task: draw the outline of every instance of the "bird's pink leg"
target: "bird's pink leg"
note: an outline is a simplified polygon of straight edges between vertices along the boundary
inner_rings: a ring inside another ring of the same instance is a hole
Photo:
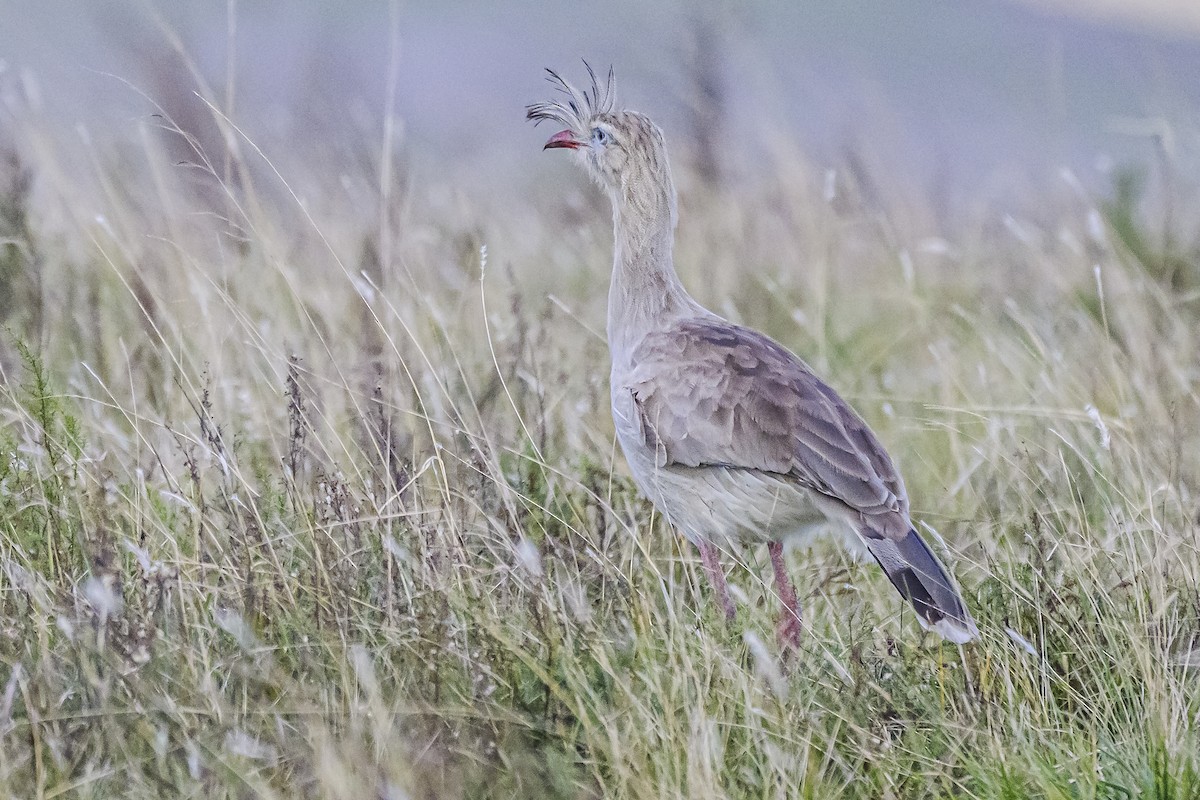
[[[781,542],[769,542],[768,548],[774,571],[776,590],[781,600],[783,607],[777,633],[783,647],[798,650],[800,646],[801,620],[796,594],[788,576],[783,556],[783,546]]]
[[[702,561],[711,583],[721,605],[727,620],[732,622],[737,612],[730,596],[724,572],[719,562],[716,548],[710,543],[700,538],[698,543]]]

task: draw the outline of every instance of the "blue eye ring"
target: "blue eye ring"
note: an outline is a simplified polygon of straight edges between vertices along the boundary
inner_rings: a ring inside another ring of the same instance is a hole
[[[601,128],[597,127],[592,129],[592,141],[597,144],[602,145],[606,145],[610,138],[607,132]]]

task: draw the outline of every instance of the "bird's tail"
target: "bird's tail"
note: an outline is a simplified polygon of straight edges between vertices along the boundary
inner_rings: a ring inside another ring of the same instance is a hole
[[[978,637],[978,629],[966,608],[963,600],[948,574],[916,531],[911,529],[899,540],[881,537],[871,531],[865,532],[863,538],[872,555],[884,570],[895,587],[915,608],[921,626],[937,633],[947,640],[962,644]]]

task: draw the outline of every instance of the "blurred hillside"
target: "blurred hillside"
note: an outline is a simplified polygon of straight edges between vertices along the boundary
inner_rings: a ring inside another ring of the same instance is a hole
[[[753,169],[760,153],[782,139],[796,144],[818,164],[840,165],[849,153],[949,210],[965,197],[1002,203],[1066,165],[1090,188],[1108,189],[1112,164],[1153,164],[1156,134],[1168,131],[1172,158],[1195,151],[1195,110],[1200,107],[1200,16],[1189,2],[1123,4],[1094,0],[1036,3],[859,0],[835,4],[767,2],[644,7],[629,0],[603,4],[530,2],[370,3],[334,10],[326,4],[262,2],[179,4],[102,0],[84,5],[61,0],[24,4],[6,0],[0,53],[10,77],[35,86],[48,120],[101,141],[131,139],[133,124],[154,112],[150,97],[194,136],[216,135],[208,113],[192,93],[205,82],[215,102],[269,153],[274,142],[301,158],[355,158],[353,153],[336,154],[338,142],[380,129],[393,90],[397,148],[407,163],[461,175],[464,187],[481,192],[524,173],[543,136],[523,122],[522,106],[542,93],[541,68],[580,71],[579,57],[615,67],[628,105],[653,111],[674,142],[687,142],[728,166]]]

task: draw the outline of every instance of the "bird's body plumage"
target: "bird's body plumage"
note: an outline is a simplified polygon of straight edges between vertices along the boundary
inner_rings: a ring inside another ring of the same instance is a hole
[[[615,236],[607,331],[612,362],[611,387],[613,417],[618,438],[638,486],[673,525],[700,547],[711,573],[712,547],[759,541],[772,543],[839,522],[859,536],[898,589],[915,607],[921,624],[958,643],[978,633],[951,580],[913,528],[904,484],[889,455],[863,420],[798,357],[766,335],[726,321],[693,300],[675,274],[672,253],[675,219],[675,195],[661,132],[645,115],[613,109],[615,98],[611,74],[603,93],[594,79],[590,94],[579,92],[551,73],[570,100],[530,106],[530,119],[554,119],[571,126],[546,144],[581,151],[590,172],[612,199]],[[778,549],[771,550],[777,576],[784,578]]]
[[[614,377],[614,409],[625,392],[631,396],[635,414],[617,423],[627,453],[637,448],[653,459],[655,469],[704,470],[735,470],[785,482],[803,501],[804,510],[789,514],[789,503],[777,508],[781,525],[795,517],[805,524],[835,515],[845,517],[884,536],[901,536],[909,529],[907,500],[901,479],[885,451],[863,421],[796,356],[765,335],[714,317],[684,319],[661,331],[648,333],[634,350],[631,370]]]

